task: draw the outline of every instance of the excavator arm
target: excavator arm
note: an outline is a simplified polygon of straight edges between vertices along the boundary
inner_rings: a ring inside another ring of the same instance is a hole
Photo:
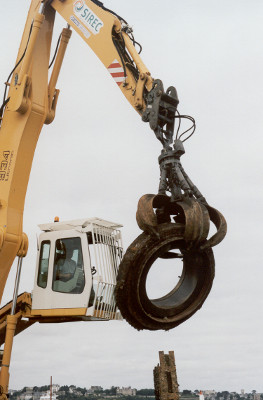
[[[153,80],[149,71],[139,56],[129,35],[131,29],[125,21],[105,8],[101,2],[97,1],[65,1],[63,2],[54,0],[51,5],[83,39],[95,53],[116,82],[122,92],[133,107],[141,114],[145,107],[145,87],[149,92],[152,88]]]
[[[157,134],[167,123],[167,130],[171,130],[178,101],[176,92],[174,88],[169,88],[168,94],[164,92],[160,81],[154,81],[135,48],[135,42],[129,25],[120,17],[104,7],[100,1],[94,0],[44,0],[32,0],[30,7],[15,66],[10,76],[12,81],[5,83],[9,89],[8,94],[4,96],[4,100],[0,112],[1,121],[0,138],[0,267],[1,274],[0,287],[0,300],[2,295],[10,268],[16,256],[22,257],[26,255],[28,243],[27,236],[22,231],[24,202],[34,153],[39,135],[44,124],[49,124],[54,120],[59,93],[56,84],[68,42],[72,33],[70,26],[75,30],[97,55],[131,105],[145,121],[149,121],[152,128]],[[50,79],[48,79],[52,34],[56,11],[64,18],[68,25],[61,33],[60,42]]]

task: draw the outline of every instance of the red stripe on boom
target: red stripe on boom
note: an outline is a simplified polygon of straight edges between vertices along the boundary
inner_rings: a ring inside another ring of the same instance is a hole
[[[116,77],[124,77],[124,72],[118,72],[114,73],[112,72],[111,74],[113,78]]]
[[[119,68],[122,66],[118,63],[113,63],[107,68]]]
[[[116,59],[109,65],[108,69],[111,75],[119,87],[121,85],[123,81],[125,77],[123,68]],[[116,72],[113,71],[115,70]],[[118,79],[119,77],[120,79]],[[123,79],[121,79],[122,77]]]

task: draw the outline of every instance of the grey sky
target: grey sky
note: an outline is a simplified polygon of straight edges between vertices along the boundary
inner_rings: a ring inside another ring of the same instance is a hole
[[[137,332],[125,322],[67,324],[63,325],[36,325],[15,338],[10,384],[12,388],[47,384],[51,374],[54,382],[64,384],[112,386],[153,387],[152,369],[158,363],[158,350],[175,351],[180,389],[253,390],[263,392],[262,367],[263,350],[262,339],[262,215],[262,159],[263,54],[262,50],[263,30],[263,1],[192,0],[138,1],[105,0],[104,4],[124,17],[133,26],[136,40],[143,45],[142,58],[154,77],[162,79],[166,87],[176,85],[180,101],[179,112],[191,115],[196,119],[197,132],[186,144],[186,153],[182,159],[184,168],[212,205],[220,210],[227,218],[229,231],[225,241],[215,249],[216,275],[212,291],[201,310],[179,327],[168,332]],[[21,290],[31,291],[34,279],[37,224],[52,221],[56,214],[62,220],[96,216],[122,223],[125,248],[140,232],[135,220],[137,201],[144,193],[156,193],[159,177],[157,158],[161,148],[150,129],[139,118],[102,65],[85,43],[74,33],[69,46],[58,85],[61,90],[56,118],[52,125],[44,127],[38,143],[29,184],[24,217],[24,230],[30,237],[29,254],[24,263]],[[1,61],[0,66],[1,82],[5,81],[14,63],[30,0],[14,0],[5,3],[1,13],[0,38]],[[6,301],[11,299],[15,268],[12,269],[4,297]],[[64,24],[58,16],[54,42]]]

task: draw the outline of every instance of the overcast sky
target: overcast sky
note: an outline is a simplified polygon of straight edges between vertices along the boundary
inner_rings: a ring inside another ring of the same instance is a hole
[[[142,58],[154,77],[162,79],[165,86],[175,85],[179,95],[181,113],[192,115],[196,119],[197,132],[186,144],[186,153],[182,158],[183,167],[211,204],[226,216],[229,230],[226,239],[214,250],[216,262],[216,275],[211,293],[200,311],[179,327],[167,332],[138,332],[125,322],[95,322],[46,325],[36,324],[15,338],[11,367],[10,388],[48,384],[51,374],[55,383],[84,386],[99,385],[105,388],[112,386],[153,387],[152,369],[158,362],[158,350],[174,350],[180,389],[253,390],[263,393],[262,296],[262,204],[263,84],[263,4],[261,0],[150,0],[105,0],[104,4],[124,17],[134,29],[135,38],[143,45]],[[49,126],[44,126],[37,146],[27,193],[24,217],[24,230],[30,238],[29,253],[24,262],[20,291],[32,291],[35,267],[37,224],[51,222],[56,214],[63,220],[95,216],[122,223],[125,249],[140,232],[135,219],[138,198],[144,193],[157,193],[159,177],[158,156],[162,148],[149,127],[141,121],[101,63],[75,32],[68,48],[61,75],[57,86],[61,91],[55,121]],[[14,64],[30,1],[26,0],[2,1],[0,32],[0,71],[1,83],[5,81]],[[15,265],[9,278],[3,301],[8,301],[12,296],[15,272]],[[58,16],[54,44],[64,23]]]

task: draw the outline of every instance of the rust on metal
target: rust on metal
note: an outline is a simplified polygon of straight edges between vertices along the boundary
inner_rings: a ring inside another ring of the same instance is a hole
[[[154,330],[169,330],[184,322],[202,307],[212,287],[214,276],[215,265],[212,247],[221,242],[225,236],[227,227],[225,219],[221,213],[206,203],[202,203],[193,196],[183,196],[177,201],[171,201],[170,196],[162,195],[146,194],[139,200],[136,218],[139,226],[144,232],[136,238],[128,248],[120,265],[115,294],[118,306],[124,318],[134,327],[139,330],[143,329]],[[146,288],[147,277],[150,269],[158,259],[175,259],[180,258],[182,262],[182,272],[178,281],[170,292],[160,298],[154,299],[149,298]],[[208,240],[210,221],[216,226],[217,232]]]
[[[200,249],[206,249],[210,247],[213,247],[221,242],[225,237],[227,230],[227,224],[225,218],[219,211],[212,207],[197,200],[193,197],[189,197],[185,196],[182,200],[172,202],[168,196],[162,195],[146,194],[139,199],[136,217],[137,223],[141,230],[146,231],[151,231],[150,228],[158,226],[160,224],[160,220],[158,217],[158,211],[162,209],[162,218],[161,223],[167,222],[171,222],[171,215],[175,215],[174,220],[185,224],[184,240],[193,244],[200,244]],[[216,226],[217,231],[210,239],[206,240],[209,233],[210,221]]]
[[[154,227],[158,225],[158,219],[154,209],[158,208],[165,207],[169,204],[170,200],[168,196],[162,195],[146,194],[141,197],[138,202],[136,217],[137,223],[141,230],[146,231],[150,227]],[[166,222],[170,221],[169,216]]]
[[[216,246],[218,244],[223,240],[226,235],[227,231],[227,224],[225,219],[223,215],[216,209],[208,205],[206,205],[206,207],[209,213],[210,219],[213,222],[217,229],[217,232],[209,239],[208,239],[206,243],[200,246],[200,249],[203,250],[207,249],[207,248]]]
[[[180,207],[184,213],[185,221],[185,230],[184,239],[188,242],[201,242],[206,239],[209,232],[210,221],[208,212],[205,206],[201,203],[195,200],[194,198],[189,197],[181,201],[177,202],[176,205]]]

